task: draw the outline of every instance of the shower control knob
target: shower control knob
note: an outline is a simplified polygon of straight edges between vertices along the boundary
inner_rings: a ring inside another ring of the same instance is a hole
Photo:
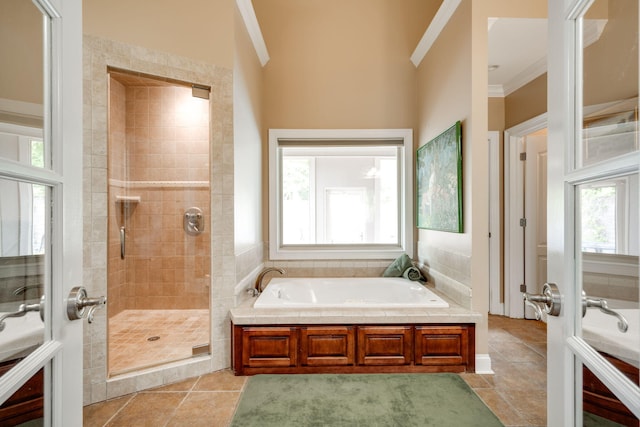
[[[67,300],[67,317],[71,320],[82,319],[87,311],[87,318],[89,323],[93,323],[94,314],[95,310],[105,305],[106,303],[106,297],[102,296],[95,298],[88,297],[86,290],[83,286],[77,286],[72,289]]]

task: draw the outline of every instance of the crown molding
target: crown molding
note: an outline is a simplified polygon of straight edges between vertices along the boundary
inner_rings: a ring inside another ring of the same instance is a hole
[[[235,0],[255,50],[260,62],[263,67],[267,64],[270,58],[253,6],[251,0]]]
[[[545,57],[541,58],[519,73],[517,74],[510,80],[504,84],[504,94],[507,96],[533,80],[547,72],[547,58]]]
[[[444,0],[430,24],[418,44],[410,58],[412,63],[417,67],[418,67],[431,47],[442,31],[457,8],[461,2],[461,0]]]
[[[496,97],[501,98],[505,97],[505,93],[504,90],[503,85],[495,84],[497,85],[489,85],[488,88],[488,97]]]

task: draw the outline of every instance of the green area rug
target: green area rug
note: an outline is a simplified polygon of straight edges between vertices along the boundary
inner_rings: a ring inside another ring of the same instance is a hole
[[[259,375],[249,378],[241,397],[231,427],[283,427],[287,426],[306,427],[396,426],[400,427],[425,426],[452,427],[471,426],[478,427],[503,425],[464,381],[455,374],[300,374],[296,375]]]

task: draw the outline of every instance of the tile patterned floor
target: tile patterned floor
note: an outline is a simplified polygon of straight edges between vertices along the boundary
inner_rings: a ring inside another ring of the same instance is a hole
[[[489,316],[489,350],[495,375],[461,374],[465,380],[507,427],[531,427],[546,426],[546,325],[541,322],[505,318],[498,316]],[[84,408],[84,427],[153,426],[177,427],[182,426],[225,427],[229,424],[247,377],[235,377],[230,371],[226,370],[205,375],[178,383],[90,405]]]
[[[514,319],[498,316],[489,316],[489,349],[494,375],[462,374],[462,376],[500,420],[508,427],[525,426],[529,427],[546,426],[546,323],[530,320]]]
[[[193,346],[209,344],[209,310],[125,310],[112,317],[108,322],[109,334],[108,366],[110,375],[115,375],[139,369],[192,357]]]

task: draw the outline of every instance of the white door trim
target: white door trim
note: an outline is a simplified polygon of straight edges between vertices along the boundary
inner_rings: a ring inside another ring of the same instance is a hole
[[[501,258],[500,249],[501,238],[500,207],[500,177],[499,173],[500,157],[499,147],[500,147],[500,131],[489,131],[488,137],[489,163],[489,270],[489,311],[491,314],[504,315],[504,304],[502,288],[503,282],[500,272],[500,262]]]
[[[504,132],[504,218],[505,222],[504,231],[504,314],[509,317],[518,318],[524,318],[524,308],[520,287],[524,274],[522,260],[524,256],[523,247],[523,234],[520,225],[520,220],[524,215],[520,196],[523,190],[523,166],[518,155],[522,150],[520,146],[523,137],[547,127],[547,114],[545,113],[508,129]]]

